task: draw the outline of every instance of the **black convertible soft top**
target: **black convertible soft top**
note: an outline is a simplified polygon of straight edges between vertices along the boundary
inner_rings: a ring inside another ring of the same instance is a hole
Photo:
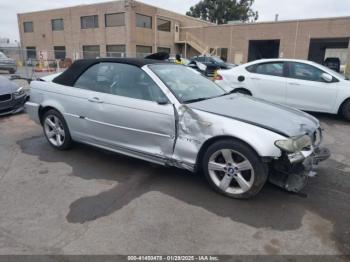
[[[139,67],[143,67],[144,65],[160,63],[166,63],[163,61],[148,59],[126,58],[100,58],[98,59],[84,59],[75,61],[69,68],[57,77],[53,79],[53,82],[59,84],[67,86],[73,86],[82,73],[84,73],[87,69],[96,64],[103,62],[107,62],[127,64]]]

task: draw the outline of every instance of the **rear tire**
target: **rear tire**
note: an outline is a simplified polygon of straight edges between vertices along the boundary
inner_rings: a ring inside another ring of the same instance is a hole
[[[58,111],[51,109],[45,113],[42,119],[43,130],[46,137],[51,146],[59,150],[66,150],[70,148],[72,144],[72,141],[70,133],[68,127],[64,118]]]
[[[350,121],[350,99],[349,99],[342,105],[341,112],[342,116],[348,121]]]
[[[268,169],[256,152],[243,142],[235,139],[225,139],[212,144],[207,150],[202,160],[202,168],[207,180],[214,190],[229,197],[237,199],[247,199],[252,197],[259,193],[267,181],[268,173]]]
[[[14,69],[10,69],[9,72],[9,74],[15,74],[16,72],[16,70]]]

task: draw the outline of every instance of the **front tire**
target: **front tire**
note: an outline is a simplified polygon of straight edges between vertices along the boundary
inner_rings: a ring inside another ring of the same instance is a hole
[[[72,141],[70,133],[68,127],[64,118],[58,111],[54,110],[48,110],[44,115],[42,121],[44,133],[49,143],[55,148],[59,150],[66,150],[70,148],[72,144]]]
[[[350,121],[350,99],[348,99],[343,105],[341,109],[341,113],[344,118],[348,121]]]
[[[205,176],[211,186],[218,192],[232,198],[241,199],[247,199],[252,197],[259,193],[266,182],[268,175],[267,168],[255,151],[241,141],[233,139],[229,139],[216,142],[209,147],[203,157],[202,166]]]

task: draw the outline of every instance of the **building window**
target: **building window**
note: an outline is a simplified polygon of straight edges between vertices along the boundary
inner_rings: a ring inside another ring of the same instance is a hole
[[[126,46],[124,45],[107,45],[106,48],[107,57],[124,57],[125,55],[126,50]]]
[[[64,30],[64,24],[63,19],[55,19],[51,20],[52,27],[52,31],[60,31]]]
[[[98,28],[99,24],[98,23],[98,15],[94,15],[90,16],[85,16],[81,17],[81,28],[83,29],[94,28]]]
[[[24,32],[26,33],[35,31],[33,29],[33,22],[24,22],[23,24],[24,28]]]
[[[221,59],[226,62],[227,62],[228,58],[228,48],[219,48],[218,50],[218,54]]]
[[[65,46],[54,46],[54,51],[55,59],[65,59],[66,57],[66,50]]]
[[[123,13],[115,13],[113,14],[106,14],[105,17],[105,25],[106,27],[110,27],[125,26],[125,14]]]
[[[85,45],[87,46],[83,46],[83,58],[86,59],[94,59],[98,57],[100,57],[100,46],[98,45]]]
[[[137,27],[146,28],[150,28],[151,30],[152,26],[152,17],[139,14],[136,14],[136,25]]]
[[[158,18],[157,21],[157,23],[158,31],[162,31],[169,32],[171,31],[171,21],[166,20]]]
[[[158,47],[157,50],[157,52],[162,52],[170,54],[171,53],[171,49],[170,48],[162,47]]]
[[[26,47],[27,59],[36,59],[36,47]]]
[[[152,53],[152,46],[145,46],[137,45],[136,48],[136,55],[138,58],[142,58]]]

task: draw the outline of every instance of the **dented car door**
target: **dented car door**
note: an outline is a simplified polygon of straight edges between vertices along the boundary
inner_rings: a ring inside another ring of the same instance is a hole
[[[95,143],[102,146],[111,147],[115,149],[130,150],[136,153],[144,153],[156,156],[171,157],[175,139],[175,122],[174,109],[172,104],[168,103],[166,98],[160,89],[144,71],[137,67],[131,65],[114,63],[99,63],[88,69],[76,82],[75,86],[90,86],[93,96],[88,99],[91,105],[90,110],[84,116],[87,122],[91,140]]]

